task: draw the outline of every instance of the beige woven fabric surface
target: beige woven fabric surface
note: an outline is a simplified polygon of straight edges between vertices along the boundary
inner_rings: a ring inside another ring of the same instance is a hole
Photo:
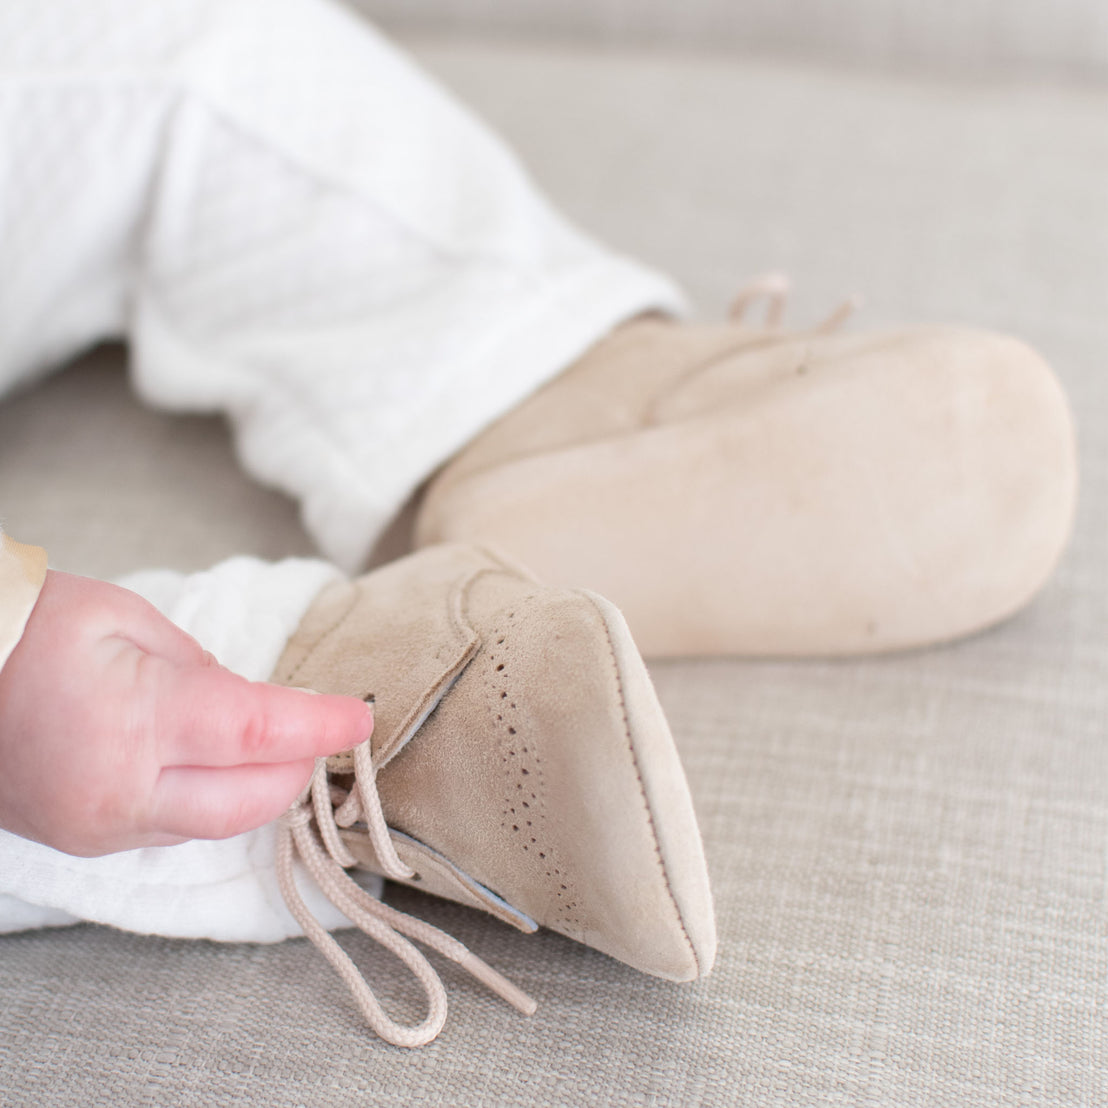
[[[1072,394],[1083,433],[1084,492],[1076,543],[1052,586],[1027,613],[998,630],[952,648],[856,664],[666,663],[653,668],[688,767],[718,898],[721,944],[716,973],[691,987],[656,982],[554,935],[523,936],[458,907],[395,892],[394,901],[455,933],[541,1001],[528,1022],[447,968],[452,1014],[440,1041],[413,1056],[369,1038],[329,968],[303,940],[267,948],[163,941],[90,928],[0,938],[0,1103],[44,1105],[276,1104],[561,1105],[1072,1105],[1108,1103],[1108,588],[1108,374],[1108,93],[1001,84],[936,84],[810,68],[653,56],[422,43],[419,54],[509,134],[558,201],[594,232],[675,272],[710,314],[749,273],[781,265],[800,280],[795,315],[806,320],[855,288],[870,295],[863,322],[941,318],[1004,327],[1032,339],[1057,366]],[[50,547],[55,565],[104,575],[160,561],[189,569],[243,548],[269,556],[309,550],[290,505],[235,472],[221,424],[145,413],[129,399],[111,350],[0,408],[0,500],[10,532]],[[357,937],[349,941],[389,1000],[413,999],[403,974]]]
[[[546,36],[568,41],[601,41],[613,45],[653,43],[780,54],[787,57],[830,58],[888,66],[904,64],[978,74],[982,69],[1104,77],[1108,72],[1108,7],[1100,0],[833,0],[608,0],[358,0],[350,1],[372,17],[395,29],[444,29],[471,34]]]

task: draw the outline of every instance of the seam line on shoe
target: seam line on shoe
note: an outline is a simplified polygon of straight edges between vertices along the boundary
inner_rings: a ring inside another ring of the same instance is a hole
[[[597,606],[589,599],[590,603],[603,624],[605,641],[614,673],[619,694],[620,710],[623,718],[625,735],[641,797],[652,833],[655,855],[664,880],[665,886],[682,932],[700,976],[701,963],[694,945],[688,932],[668,874],[665,858],[662,852],[653,811],[647,794],[631,734],[631,729],[627,711],[624,684],[612,641],[611,631],[607,620]]]
[[[754,338],[747,341],[735,338],[710,355],[707,355],[670,382],[652,398],[645,414],[646,421],[642,424],[640,429],[656,426],[655,414],[659,405],[695,378],[717,366],[720,362],[735,356],[744,356],[748,353],[764,350],[778,343],[804,340],[806,344],[804,358],[807,359],[812,339],[826,336],[810,328],[793,330],[757,331]],[[882,349],[895,342],[894,332],[884,329],[870,335],[865,349],[867,353]]]
[[[775,343],[796,338],[801,332],[756,333],[756,337],[734,338],[716,350],[698,360],[651,398],[638,431],[658,426],[657,411],[661,404],[695,378],[710,370],[729,358],[768,348]]]
[[[651,399],[640,420],[634,427],[584,440],[562,443],[547,449],[531,450],[497,461],[490,462],[460,476],[443,487],[432,481],[435,497],[449,497],[454,491],[487,474],[537,457],[555,455],[606,442],[619,441],[638,433],[658,427],[657,410],[661,403],[695,377],[711,369],[725,359],[769,346],[785,337],[791,338],[802,333],[797,332],[786,335],[776,332],[755,338],[729,339],[725,345],[698,360],[665,388]]]

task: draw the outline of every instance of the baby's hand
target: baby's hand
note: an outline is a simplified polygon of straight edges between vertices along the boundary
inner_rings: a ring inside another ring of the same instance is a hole
[[[350,697],[324,696],[248,681],[223,668],[193,640],[138,595],[101,581],[50,571],[21,640],[0,672],[0,827],[74,855],[91,856],[145,846],[174,844],[192,838],[223,838],[258,827],[281,814],[308,781],[314,758],[351,748],[370,736],[373,720],[368,706]]]

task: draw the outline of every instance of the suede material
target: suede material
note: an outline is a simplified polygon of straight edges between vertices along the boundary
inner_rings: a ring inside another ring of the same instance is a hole
[[[620,611],[607,600],[596,595],[590,596],[606,625],[614,659],[622,685],[622,704],[634,750],[635,764],[649,813],[666,813],[666,818],[652,822],[659,855],[683,923],[695,951],[707,952],[716,950],[715,916],[708,883],[703,879],[706,863],[688,785],[668,728],[656,726],[664,714],[653,685]]]
[[[1066,400],[1045,362],[1017,341],[968,329],[920,328],[869,335],[775,335],[732,328],[691,328],[645,319],[623,328],[521,409],[495,426],[431,483],[416,520],[416,542],[487,540],[517,556],[548,581],[597,589],[623,609],[640,649],[648,656],[715,654],[838,655],[913,647],[966,634],[1008,616],[1030,599],[1053,569],[1071,531],[1077,482],[1074,434]]]
[[[394,563],[352,582],[339,582],[325,589],[306,613],[275,668],[274,681],[374,700],[375,725],[371,740],[375,764],[383,765],[395,754],[475,652],[480,638],[460,610],[459,580],[488,568],[489,558],[477,549],[457,546],[449,558],[422,558],[415,572],[407,559]],[[372,636],[372,649],[356,645]]]
[[[470,476],[519,458],[632,433],[655,421],[651,413],[658,398],[671,394],[682,382],[704,371],[732,353],[766,345],[766,334],[733,325],[676,326],[664,319],[648,316],[621,327],[600,341],[576,363],[474,439],[435,479],[424,498],[421,525],[434,513],[433,502]]]
[[[435,546],[319,597],[278,666],[274,679],[323,691],[376,696],[377,726],[372,742],[382,804],[389,826],[433,850],[464,873],[460,878],[401,840],[398,845],[429,890],[487,908],[477,882],[535,921],[657,976],[686,981],[708,972],[714,958],[715,937],[707,875],[692,805],[667,724],[626,626],[607,603],[579,591],[545,586],[489,554],[467,546]]]

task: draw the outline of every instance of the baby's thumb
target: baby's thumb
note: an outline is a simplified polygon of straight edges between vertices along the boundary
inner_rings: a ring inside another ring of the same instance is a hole
[[[349,749],[366,740],[372,732],[373,719],[370,707],[354,697],[312,694],[304,690],[245,680],[220,666],[179,667],[160,706],[161,758],[162,766],[229,766],[303,761]]]

